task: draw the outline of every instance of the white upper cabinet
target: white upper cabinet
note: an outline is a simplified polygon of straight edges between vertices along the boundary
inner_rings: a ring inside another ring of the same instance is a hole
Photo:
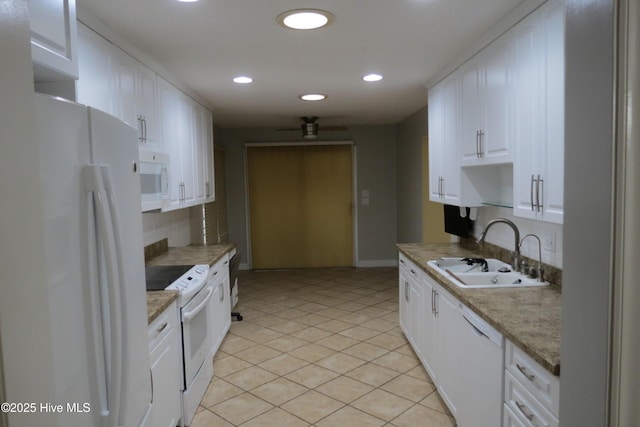
[[[162,209],[166,211],[188,207],[215,200],[214,176],[213,123],[211,112],[130,55],[84,25],[79,24],[80,77],[76,84],[76,92],[78,102],[97,108],[115,116],[138,130],[139,149],[169,154],[169,197]]]
[[[169,172],[169,198],[162,210],[168,211],[195,205],[195,175],[193,170],[195,158],[192,130],[192,108],[188,98],[168,82],[158,77],[158,91],[160,115],[165,150],[170,157]]]
[[[77,48],[76,49],[77,37],[76,10],[75,0],[27,0],[30,16],[32,58],[35,65],[36,79],[42,81],[53,81],[69,79],[77,79],[78,75]]]
[[[506,163],[512,161],[510,146],[511,141],[509,137],[510,123],[509,82],[510,48],[509,38],[504,35],[485,48],[462,66],[459,71],[461,76],[461,111],[458,141],[460,146],[461,166]]]
[[[116,105],[116,116],[138,130],[138,139],[140,147],[154,151],[161,151],[156,119],[157,115],[156,76],[153,72],[123,51],[116,49],[113,62],[112,82],[114,101]]]
[[[449,76],[429,91],[429,106],[428,110],[429,134],[429,152],[430,200],[455,205],[460,205],[460,169],[457,146],[458,101],[459,89],[458,73]]]
[[[88,105],[108,113],[114,115],[114,108],[111,93],[111,53],[112,45],[106,40],[82,24],[78,24],[78,31],[79,78],[76,82],[76,91],[77,101],[82,104]]]
[[[514,96],[517,101],[515,105],[514,138],[517,147],[514,165],[514,214],[518,216],[558,223],[563,222],[564,140],[564,6],[561,1],[551,1],[543,6],[522,22],[514,36],[514,54],[515,58],[514,77]]]
[[[486,204],[513,207],[515,215],[539,220],[562,223],[563,214],[564,154],[564,1],[550,0],[479,52],[440,82],[429,89],[429,200],[459,206],[479,206]]]
[[[77,83],[77,98],[79,102],[100,109],[117,117],[138,130],[138,139],[141,148],[156,151],[163,151],[158,133],[156,77],[155,73],[126,53],[80,23],[79,28],[79,79]]]

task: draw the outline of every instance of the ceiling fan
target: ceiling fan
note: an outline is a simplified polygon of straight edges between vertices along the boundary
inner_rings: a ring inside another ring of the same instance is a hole
[[[319,124],[315,121],[319,118],[316,116],[301,116],[300,118],[303,122],[299,128],[289,128],[277,129],[280,131],[290,131],[297,130],[301,129],[303,138],[308,139],[312,139],[316,138],[318,133],[319,128]],[[332,127],[322,127],[323,131],[345,131],[348,129],[343,126],[336,126]]]

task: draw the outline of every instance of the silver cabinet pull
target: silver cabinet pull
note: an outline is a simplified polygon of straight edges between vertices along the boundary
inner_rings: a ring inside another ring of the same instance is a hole
[[[525,405],[520,403],[516,400],[515,403],[519,410],[528,420],[532,421],[534,418],[534,414],[529,414],[525,411],[526,407]]]
[[[407,302],[409,302],[408,287],[408,281],[405,280],[405,289],[404,294],[406,303]]]
[[[476,154],[477,158],[481,158],[484,157],[483,149],[482,145],[484,134],[483,130],[477,130],[476,135]]]
[[[431,305],[432,313],[435,317],[435,288],[432,288],[431,297]]]
[[[518,364],[516,364],[517,369],[530,381],[533,381],[535,377],[535,375],[531,374],[529,374],[526,368]]]
[[[531,209],[533,213],[535,211],[534,194],[534,188],[535,178],[533,174],[531,176],[530,191],[530,195]]]
[[[168,325],[168,324],[166,321],[162,326],[158,327],[156,331],[158,332],[156,333],[161,333]]]
[[[540,175],[538,175],[537,180],[536,190],[536,194],[537,208],[538,212],[542,212],[543,206],[541,195],[542,193],[542,197],[544,196],[543,191],[543,180]]]
[[[142,116],[142,120],[143,140],[146,144],[147,140],[147,127],[146,116]]]
[[[141,115],[139,115],[138,114],[137,119],[139,126],[139,138],[138,136],[139,142],[144,142],[144,135],[143,124],[143,120]]]
[[[436,291],[434,287],[433,294],[434,292],[434,313],[435,317],[438,317],[439,313],[438,306],[439,293],[438,295],[437,289]]]

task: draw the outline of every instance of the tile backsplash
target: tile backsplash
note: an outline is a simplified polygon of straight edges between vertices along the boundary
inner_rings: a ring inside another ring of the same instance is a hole
[[[164,213],[158,212],[149,212],[143,213],[143,229],[144,245],[147,246],[164,239],[168,239],[168,247],[175,247],[183,246],[191,244],[191,223],[189,209],[180,209]]]

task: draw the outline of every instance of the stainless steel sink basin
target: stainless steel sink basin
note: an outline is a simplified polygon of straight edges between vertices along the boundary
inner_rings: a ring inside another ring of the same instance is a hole
[[[499,260],[493,259],[487,259],[489,270],[488,272],[482,272],[480,266],[470,266],[458,259],[461,262],[455,263],[453,260],[457,258],[441,258],[443,259],[433,260],[427,263],[438,270],[455,285],[461,288],[502,288],[525,287],[538,287],[550,285],[548,282],[538,282],[537,279],[530,278],[520,273],[511,271],[510,265]]]

